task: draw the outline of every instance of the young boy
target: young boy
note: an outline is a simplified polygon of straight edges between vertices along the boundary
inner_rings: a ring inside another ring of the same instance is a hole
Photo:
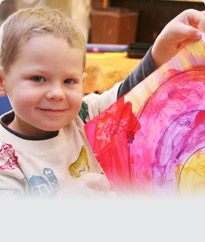
[[[83,80],[87,77],[84,72],[86,47],[82,33],[69,18],[57,10],[46,8],[22,9],[9,17],[3,24],[0,60],[0,97],[8,94],[13,110],[1,117],[0,134],[0,195],[28,195],[40,197],[58,196],[71,191],[88,194],[91,190],[102,192],[109,192],[109,184],[88,143],[83,129],[84,121],[88,121],[100,113],[147,76],[157,67],[161,65],[178,52],[184,44],[202,38],[199,29],[205,29],[205,20],[203,12],[192,10],[185,11],[167,25],[157,39],[153,47],[149,51],[138,67],[132,72],[124,82],[116,84],[112,89],[100,95],[91,94],[83,98],[82,91]]]

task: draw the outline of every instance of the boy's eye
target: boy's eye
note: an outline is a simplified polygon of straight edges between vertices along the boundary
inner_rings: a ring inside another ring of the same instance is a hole
[[[36,82],[43,82],[45,79],[43,77],[39,76],[34,76],[30,79]]]
[[[74,84],[76,82],[72,79],[69,78],[63,81],[65,82],[63,83],[68,84]]]

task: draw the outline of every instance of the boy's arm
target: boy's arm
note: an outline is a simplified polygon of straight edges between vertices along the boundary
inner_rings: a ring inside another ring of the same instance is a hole
[[[111,90],[106,91],[100,95],[94,93],[87,95],[83,98],[83,103],[80,110],[79,115],[83,121],[85,123],[91,120],[98,115],[126,93],[143,80],[149,75],[156,69],[156,67],[153,60],[151,55],[151,51],[152,47],[151,47],[141,61],[137,67],[127,76],[125,80],[120,83],[116,83],[113,88],[109,89]]]
[[[92,95],[87,95],[84,99],[86,107],[86,115],[84,115],[87,122],[95,117],[100,113],[125,94],[154,71],[158,67],[165,63],[180,51],[184,46],[193,41],[199,40],[202,36],[202,31],[205,30],[205,11],[199,11],[191,9],[184,11],[166,25],[165,27],[157,38],[154,44],[145,56],[140,63],[128,76],[122,83],[118,83],[111,89],[105,92],[101,95],[91,94]]]
[[[153,60],[151,53],[152,47],[151,47],[143,58],[139,64],[126,78],[121,84],[118,90],[117,96],[117,100],[129,91],[135,86],[143,80],[153,72],[157,68]]]
[[[184,11],[167,24],[157,38],[154,44],[140,63],[131,73],[120,86],[117,97],[118,99],[129,91],[140,82],[144,79],[156,69],[165,63],[180,51],[184,47],[191,42],[199,40],[202,36],[201,32],[205,30],[205,11],[198,11],[193,9],[189,9]]]

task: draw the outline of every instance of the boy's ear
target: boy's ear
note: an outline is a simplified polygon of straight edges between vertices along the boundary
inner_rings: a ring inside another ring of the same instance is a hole
[[[5,96],[7,94],[4,86],[4,78],[3,69],[0,65],[0,96]]]
[[[87,73],[84,72],[83,75],[83,83],[84,83],[87,76]]]

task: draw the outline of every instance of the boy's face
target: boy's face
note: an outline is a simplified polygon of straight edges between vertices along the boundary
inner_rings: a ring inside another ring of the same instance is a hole
[[[83,58],[82,51],[74,48],[70,48],[68,44],[64,39],[55,37],[51,35],[44,35],[44,36],[33,38],[26,42],[19,52],[19,55],[14,63],[10,67],[8,73],[2,73],[4,87],[8,95],[15,113],[15,120],[8,126],[20,133],[33,136],[46,135],[48,132],[58,130],[68,124],[77,116],[81,106],[82,100],[82,90],[83,80],[86,75],[83,71]]]

